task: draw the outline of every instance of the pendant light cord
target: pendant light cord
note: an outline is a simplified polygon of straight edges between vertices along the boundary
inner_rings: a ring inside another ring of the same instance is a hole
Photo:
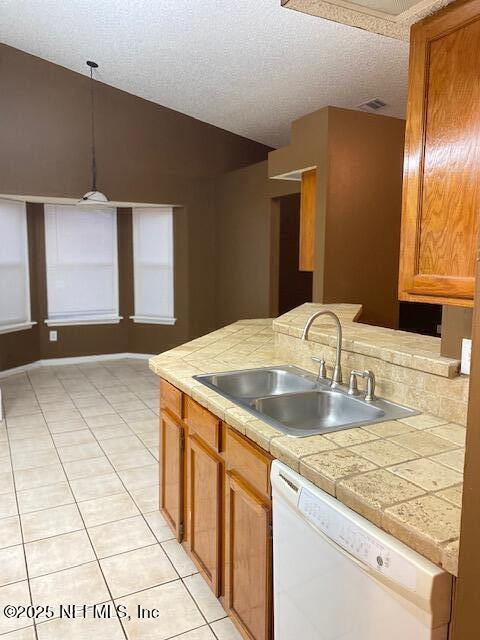
[[[94,91],[93,68],[94,67],[90,67],[90,82],[91,104],[91,138],[92,176],[92,190],[93,192],[97,191],[96,182],[96,175],[97,171],[96,162],[95,134],[95,125],[94,106],[95,108]]]

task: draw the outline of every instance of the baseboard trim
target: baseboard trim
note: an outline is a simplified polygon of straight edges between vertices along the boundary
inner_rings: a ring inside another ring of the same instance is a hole
[[[105,354],[86,356],[55,358],[39,360],[20,366],[0,371],[0,379],[32,370],[40,367],[57,366],[73,364],[79,364],[112,360],[131,359],[148,359],[156,354],[121,353],[115,353],[111,354]]]

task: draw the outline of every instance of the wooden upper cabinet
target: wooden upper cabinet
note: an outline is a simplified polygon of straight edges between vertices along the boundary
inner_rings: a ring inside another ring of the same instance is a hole
[[[315,242],[316,197],[316,168],[302,173],[301,188],[300,217],[300,234],[299,257],[299,271],[314,271]]]
[[[411,37],[408,104],[407,115],[399,289],[399,299],[473,307],[477,239],[480,203],[480,0],[471,0],[466,2],[457,2],[413,27]]]

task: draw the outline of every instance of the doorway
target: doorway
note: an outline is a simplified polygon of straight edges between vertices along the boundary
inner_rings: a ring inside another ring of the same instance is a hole
[[[300,223],[300,194],[296,193],[278,198],[279,204],[279,263],[278,292],[278,311],[280,315],[306,302],[312,302],[312,288],[313,276],[312,272],[299,271],[299,245]]]

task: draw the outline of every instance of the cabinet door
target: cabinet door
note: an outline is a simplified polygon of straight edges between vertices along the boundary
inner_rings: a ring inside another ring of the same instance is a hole
[[[160,430],[160,507],[169,524],[174,532],[178,541],[183,539],[183,529],[184,461],[184,426],[165,411],[161,411]]]
[[[479,75],[480,53],[480,0],[471,0],[464,3],[457,3],[412,27],[410,56],[409,91],[407,115],[399,290],[401,299],[467,306],[473,306],[477,238],[480,202],[480,84]]]
[[[221,554],[221,527],[222,489],[223,463],[214,452],[207,447],[194,435],[190,435],[188,446],[187,499],[188,509],[188,541],[190,554],[209,584],[216,596],[220,596]]]
[[[226,601],[229,613],[246,638],[253,640],[267,640],[271,639],[272,619],[272,555],[271,532],[271,505],[259,496],[234,472],[227,471],[226,519]]]
[[[315,249],[315,232],[316,210],[316,169],[302,172],[301,189],[300,218],[299,271],[313,271],[315,267],[314,263]]]

